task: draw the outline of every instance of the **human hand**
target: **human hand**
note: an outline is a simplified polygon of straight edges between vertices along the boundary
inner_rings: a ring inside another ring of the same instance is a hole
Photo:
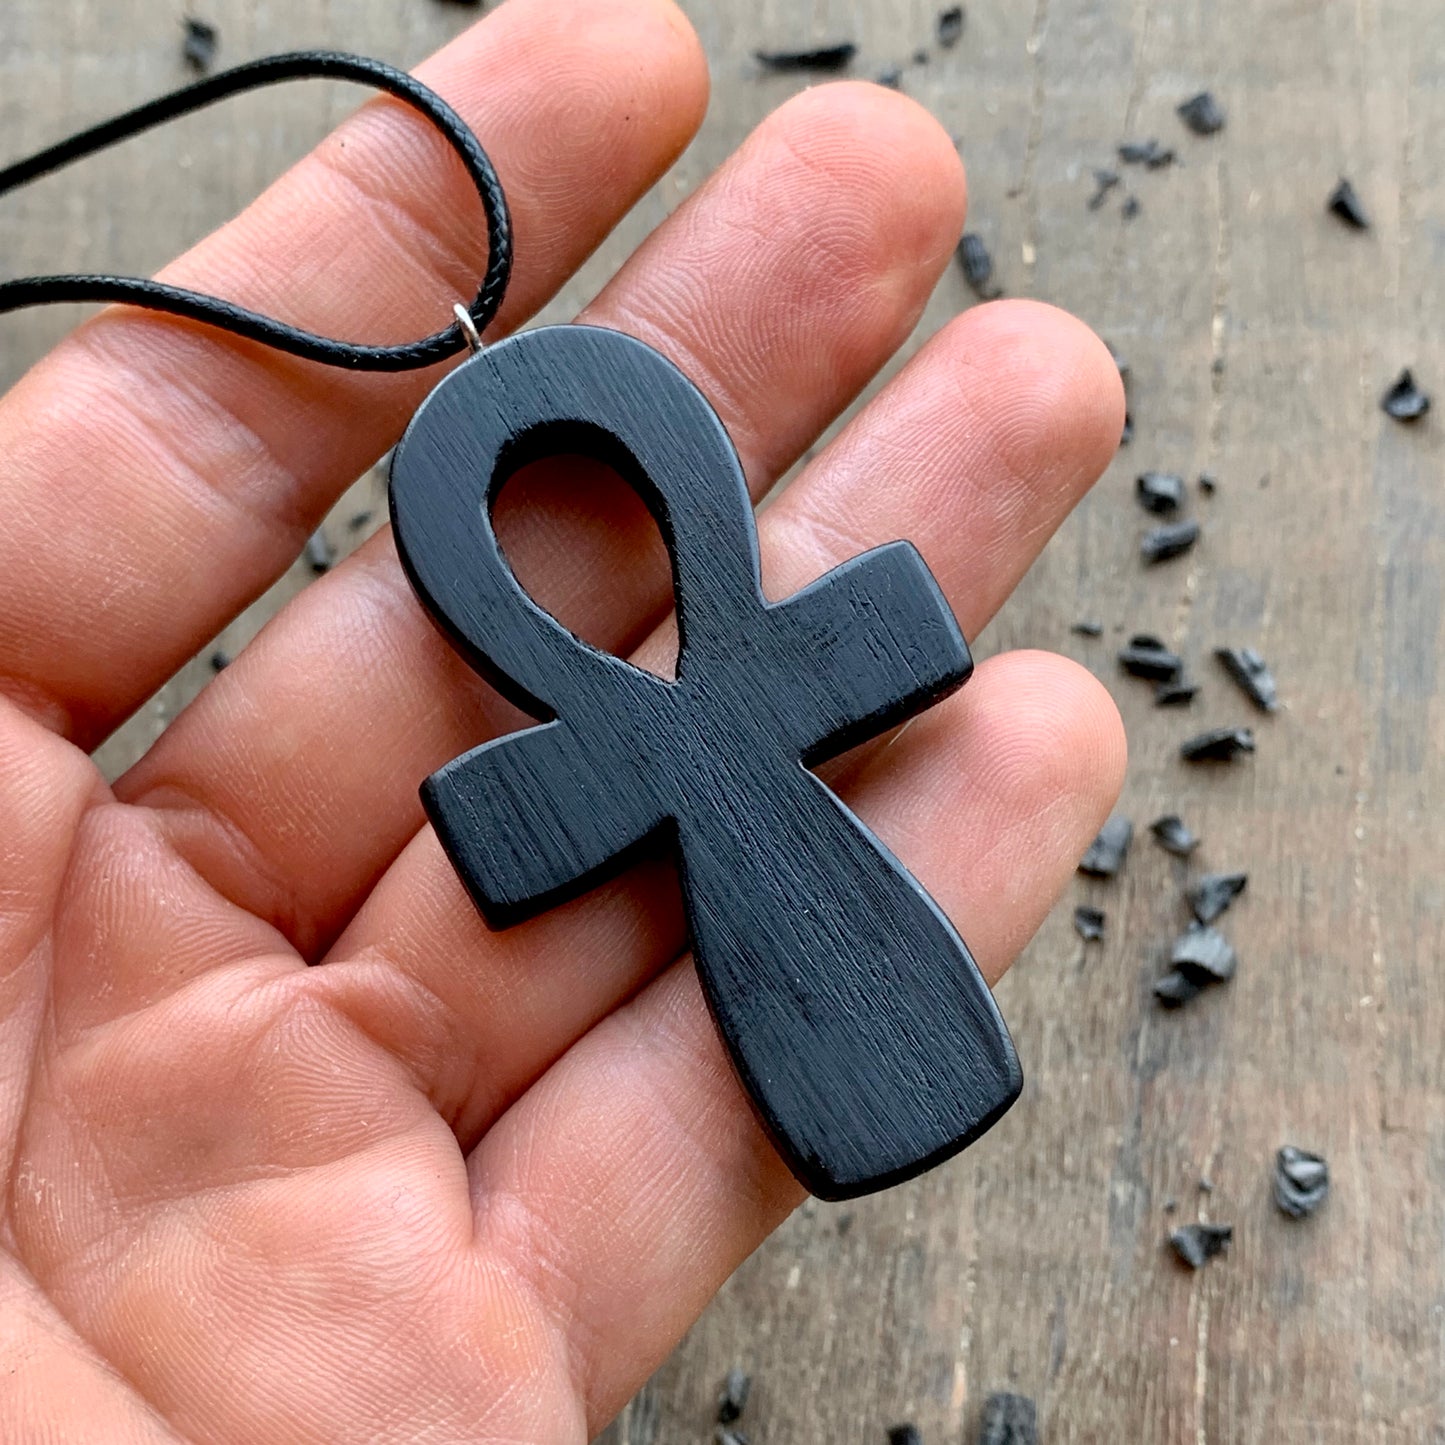
[[[15,1442],[584,1442],[652,1371],[723,1280],[800,1199],[733,1078],[687,959],[676,883],[655,863],[503,935],[487,932],[421,816],[416,787],[431,770],[517,719],[455,656],[422,616],[384,533],[290,605],[111,790],[86,753],[286,567],[335,497],[389,445],[436,376],[343,376],[177,321],[116,309],[85,325],[0,402],[5,525],[0,537],[0,957],[0,1125],[8,1166],[0,1255],[0,1434]],[[917,106],[889,90],[844,83],[812,89],[785,106],[643,246],[585,317],[638,335],[677,361],[719,409],[760,496],[907,337],[962,228],[963,180],[951,142]],[[970,637],[978,633],[1115,449],[1123,414],[1108,352],[1080,324],[1043,306],[1012,301],[971,310],[938,335],[761,516],[765,583],[779,597],[870,546],[907,536],[921,548]],[[1020,653],[986,661],[965,690],[836,774],[835,784],[956,920],[992,981],[1033,933],[1115,796],[1124,766],[1121,726],[1103,688],[1062,658]],[[525,321],[675,157],[701,118],[707,78],[697,45],[667,0],[512,0],[419,72],[462,111],[498,164],[516,215],[518,265],[503,326]],[[240,218],[173,266],[170,277],[337,337],[399,341],[432,329],[473,286],[486,248],[474,199],[443,142],[402,106],[373,103]],[[498,521],[519,573],[541,599],[600,645],[645,655],[670,606],[667,575],[647,513],[580,466],[551,465]]]

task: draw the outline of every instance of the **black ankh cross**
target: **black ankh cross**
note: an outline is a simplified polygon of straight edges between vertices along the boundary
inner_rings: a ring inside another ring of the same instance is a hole
[[[656,351],[615,331],[566,325],[531,331],[484,350],[442,382],[418,412],[393,458],[391,505],[398,551],[418,595],[464,659],[542,725],[484,744],[427,779],[421,795],[438,836],[488,924],[502,928],[583,892],[654,846],[672,846],[679,863],[696,967],[724,1042],[765,1127],[798,1179],[822,1198],[850,1198],[904,1180],[959,1151],[993,1124],[1018,1096],[1022,1078],[1008,1031],[964,942],[923,888],[809,768],[923,709],[964,684],[973,666],[968,648],[934,579],[913,545],[899,541],[854,558],[793,597],[770,605],[762,593],[755,518],[740,464],[723,424],[693,383]],[[671,683],[584,643],[533,602],[511,572],[491,523],[492,504],[507,479],[530,461],[567,452],[608,462],[647,502],[671,554],[679,636],[676,678]]]

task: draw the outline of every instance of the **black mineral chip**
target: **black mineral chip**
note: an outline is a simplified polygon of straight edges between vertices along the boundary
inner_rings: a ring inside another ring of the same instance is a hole
[[[1184,858],[1190,857],[1199,845],[1200,839],[1183,821],[1177,814],[1168,814],[1156,819],[1150,825],[1150,830],[1161,847],[1174,856]]]
[[[1189,520],[1160,526],[1149,531],[1141,541],[1140,550],[1146,563],[1155,564],[1181,555],[1191,550],[1199,538],[1200,528],[1197,521]]]
[[[1161,1006],[1171,1009],[1182,1007],[1197,997],[1204,990],[1204,984],[1178,970],[1170,970],[1154,983],[1153,992]]]
[[[1234,976],[1237,966],[1237,956],[1233,947],[1223,935],[1213,928],[1193,923],[1171,946],[1170,961],[1172,968],[1191,980],[1202,985],[1227,981]]]
[[[210,655],[209,663],[214,673],[219,673],[224,670],[231,664],[232,659],[225,650],[217,649]]]
[[[1430,410],[1431,398],[1416,385],[1411,370],[1406,368],[1380,402],[1383,410],[1394,419],[1404,422],[1413,422],[1419,420]]]
[[[957,258],[967,284],[981,300],[989,301],[997,298],[1001,293],[999,288],[991,284],[994,271],[993,259],[982,237],[975,233],[965,233],[957,249]]]
[[[1116,815],[1104,825],[1078,865],[1080,871],[1091,876],[1104,878],[1113,877],[1123,864],[1133,838],[1133,826],[1129,819]]]
[[[1130,640],[1129,644],[1118,653],[1118,662],[1130,675],[1158,682],[1173,682],[1181,675],[1183,667],[1182,659],[1158,638],[1149,634],[1136,634]]]
[[[1279,1210],[1297,1220],[1311,1215],[1325,1202],[1329,1189],[1328,1167],[1324,1158],[1287,1144],[1276,1155],[1274,1181],[1274,1198]]]
[[[987,1396],[981,1416],[978,1445],[1038,1445],[1037,1413],[1034,1401],[1028,1397],[1013,1393],[995,1392]]]
[[[1210,924],[1225,912],[1247,887],[1248,877],[1245,873],[1217,873],[1205,875],[1199,879],[1189,891],[1188,900],[1191,910],[1201,924]]]
[[[1203,91],[1177,107],[1177,113],[1192,132],[1202,136],[1212,135],[1225,127],[1226,115],[1211,92]]]
[[[1103,635],[1103,624],[1097,620],[1089,619],[1082,619],[1072,624],[1070,631],[1076,635],[1092,638],[1097,638]]]
[[[1343,177],[1328,197],[1327,206],[1329,211],[1350,227],[1360,230],[1367,230],[1370,225],[1370,220],[1351,182]]]
[[[1230,762],[1245,753],[1252,753],[1255,749],[1255,740],[1251,729],[1240,727],[1227,727],[1213,729],[1195,736],[1181,745],[1180,753],[1183,760],[1194,763],[1215,762]]]
[[[1121,214],[1125,220],[1132,220],[1138,216],[1142,209],[1142,204],[1136,195],[1127,196],[1121,208]]]
[[[1139,502],[1147,511],[1157,514],[1171,513],[1177,510],[1183,501],[1184,491],[1184,481],[1183,476],[1150,470],[1139,474],[1136,479],[1136,495]]]
[[[923,1438],[916,1425],[910,1422],[906,1422],[889,1427],[887,1433],[888,1445],[923,1445]]]
[[[1131,410],[1126,410],[1120,443],[1121,446],[1128,445],[1132,442],[1135,432],[1135,426]]]
[[[1214,652],[1217,659],[1245,694],[1263,711],[1274,712],[1278,705],[1277,687],[1271,672],[1259,653],[1251,647],[1240,648],[1219,648]]]
[[[719,1423],[725,1425],[731,1424],[740,1419],[746,1407],[752,1384],[751,1376],[736,1366],[727,1372],[719,1396],[716,1418]]]
[[[1198,685],[1180,678],[1172,681],[1160,682],[1155,691],[1155,706],[1165,707],[1186,706],[1190,704],[1199,691]]]
[[[1232,1226],[1219,1224],[1192,1223],[1175,1230],[1169,1237],[1169,1242],[1180,1261],[1193,1270],[1201,1268],[1204,1264],[1224,1251],[1232,1238],[1233,1232]]]
[[[903,74],[901,68],[897,66],[890,66],[880,71],[876,77],[875,83],[886,88],[897,90],[901,89]]]
[[[1202,493],[1209,495],[1215,494],[1218,485],[1217,478],[1211,473],[1206,472],[1199,475],[1198,485]]]
[[[936,22],[936,35],[938,43],[942,48],[948,49],[956,45],[963,33],[966,19],[965,11],[963,5],[954,5],[943,10],[938,14]]]
[[[1093,212],[1101,209],[1113,188],[1120,184],[1121,179],[1118,172],[1109,169],[1097,168],[1093,172],[1096,188],[1089,198],[1088,209]]]
[[[328,572],[337,559],[335,549],[323,529],[319,528],[308,539],[305,548],[305,558],[312,571],[318,575]]]
[[[1073,918],[1074,927],[1080,938],[1087,942],[1097,941],[1103,938],[1106,919],[1104,911],[1093,906],[1081,905],[1075,908]]]
[[[1150,169],[1158,169],[1172,164],[1176,158],[1175,153],[1172,149],[1162,147],[1156,138],[1145,141],[1133,141],[1120,143],[1117,147],[1117,153],[1121,161],[1130,164],[1141,164]]]
[[[219,43],[219,31],[214,25],[194,18],[187,18],[184,22],[183,56],[189,65],[199,73],[209,70],[214,61]]]
[[[756,60],[767,69],[779,72],[837,72],[846,68],[857,53],[857,44],[850,42],[843,42],[830,46],[800,50],[754,51]]]

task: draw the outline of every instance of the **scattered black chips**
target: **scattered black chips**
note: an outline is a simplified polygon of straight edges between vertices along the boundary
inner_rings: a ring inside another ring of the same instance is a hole
[[[981,236],[975,233],[965,233],[955,253],[967,284],[981,300],[988,301],[999,298],[1001,289],[992,284],[994,269],[993,258]]]
[[[187,18],[184,22],[183,58],[196,72],[207,72],[213,64],[219,43],[219,31],[214,25],[194,18]]]
[[[1191,1270],[1197,1270],[1211,1259],[1224,1252],[1232,1238],[1233,1226],[1219,1224],[1193,1223],[1181,1227],[1170,1234],[1169,1243],[1179,1260]]]
[[[1327,209],[1346,224],[1354,229],[1365,230],[1370,227],[1370,220],[1351,182],[1347,178],[1342,178],[1328,198]]]
[[[1255,752],[1255,740],[1251,729],[1240,727],[1227,727],[1213,729],[1195,736],[1181,745],[1180,754],[1186,762],[1196,763],[1233,761],[1242,754]]]
[[[1155,564],[1182,555],[1193,548],[1201,532],[1197,521],[1189,520],[1161,525],[1149,531],[1141,541],[1141,554],[1147,564]]]
[[[1121,161],[1127,164],[1141,164],[1150,169],[1159,169],[1174,163],[1176,156],[1173,149],[1161,147],[1156,138],[1141,142],[1137,141],[1119,143],[1117,153]]]
[[[1182,504],[1184,493],[1184,481],[1183,476],[1150,470],[1139,474],[1136,479],[1136,495],[1139,502],[1147,511],[1157,514],[1173,513]]]
[[[1184,858],[1190,857],[1199,845],[1200,839],[1183,821],[1176,813],[1159,817],[1150,824],[1150,831],[1163,849],[1174,856]]]
[[[1004,1392],[994,1392],[987,1397],[981,1416],[978,1445],[1038,1445],[1037,1413],[1034,1401],[1026,1396]]]
[[[1070,631],[1076,635],[1092,638],[1097,638],[1102,636],[1104,628],[1101,622],[1091,619],[1083,619],[1072,624]]]
[[[1325,1202],[1329,1189],[1328,1167],[1324,1158],[1287,1144],[1277,1151],[1274,1178],[1274,1199],[1279,1209],[1292,1218],[1299,1219],[1313,1214]]]
[[[1243,873],[1216,874],[1203,875],[1189,891],[1188,898],[1189,905],[1197,920],[1204,925],[1210,924],[1227,910],[1233,902],[1247,888],[1248,876]]]
[[[722,1386],[719,1397],[716,1418],[719,1424],[728,1425],[740,1419],[746,1407],[752,1384],[751,1376],[739,1368],[735,1367],[728,1371]]]
[[[1125,859],[1133,839],[1133,826],[1130,820],[1121,816],[1115,816],[1104,825],[1078,865],[1079,871],[1094,877],[1107,878],[1116,875]]]
[[[1214,654],[1231,677],[1257,707],[1266,712],[1274,712],[1278,706],[1277,686],[1271,672],[1259,653],[1253,647],[1237,648],[1217,648]]]
[[[889,1445],[923,1445],[923,1437],[917,1427],[909,1421],[889,1427],[887,1434]]]
[[[832,73],[841,71],[850,64],[857,52],[858,46],[850,41],[829,46],[803,50],[754,51],[756,60],[767,69],[778,72],[801,72]]]
[[[1080,905],[1074,909],[1073,921],[1074,927],[1080,938],[1087,942],[1097,941],[1103,938],[1106,920],[1106,916],[1103,910],[1087,905]]]
[[[1216,99],[1208,90],[1194,96],[1177,107],[1177,113],[1191,131],[1200,136],[1212,135],[1225,127],[1226,116]]]
[[[1171,966],[1196,982],[1203,984],[1230,981],[1237,970],[1237,955],[1233,947],[1223,935],[1213,928],[1195,923],[1175,940],[1170,953]]]
[[[1431,398],[1417,386],[1411,371],[1407,367],[1381,400],[1382,409],[1394,419],[1404,422],[1413,422],[1419,420],[1430,410]]]
[[[965,11],[963,5],[954,5],[943,10],[938,14],[936,24],[936,35],[938,43],[942,48],[948,49],[956,45],[963,33],[966,19]]]
[[[1190,704],[1199,691],[1198,685],[1182,679],[1160,682],[1155,691],[1155,705],[1162,707],[1185,706]]]
[[[335,548],[322,528],[318,528],[308,539],[305,548],[305,558],[312,571],[318,575],[328,572],[335,562],[336,558]]]
[[[1095,211],[1101,209],[1113,188],[1119,185],[1121,179],[1118,172],[1109,169],[1097,168],[1093,172],[1096,188],[1088,202],[1088,210]]]
[[[1136,634],[1130,640],[1129,645],[1118,652],[1118,660],[1124,670],[1134,676],[1158,682],[1173,682],[1179,678],[1183,669],[1183,660],[1158,638],[1149,634]]]

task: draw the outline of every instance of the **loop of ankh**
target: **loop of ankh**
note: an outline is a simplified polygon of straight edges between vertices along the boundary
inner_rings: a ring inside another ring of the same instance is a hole
[[[391,505],[399,553],[420,598],[466,661],[541,724],[476,748],[436,772],[421,789],[427,813],[467,889],[490,926],[505,927],[587,890],[652,847],[676,850],[697,971],[722,1037],[763,1124],[799,1181],[822,1198],[849,1198],[902,1181],[959,1151],[993,1124],[1018,1096],[1022,1077],[1006,1027],[963,940],[921,886],[808,767],[892,726],[962,686],[973,664],[953,615],[917,550],[900,541],[856,557],[795,596],[770,604],[762,594],[755,520],[739,460],[721,422],[698,390],[664,357],[638,341],[603,329],[569,326],[533,330],[483,351],[445,379],[418,412],[393,460]],[[507,564],[492,525],[492,505],[505,480],[531,461],[568,452],[609,462],[649,505],[671,554],[679,632],[677,679],[669,682],[582,642],[528,597]]]

